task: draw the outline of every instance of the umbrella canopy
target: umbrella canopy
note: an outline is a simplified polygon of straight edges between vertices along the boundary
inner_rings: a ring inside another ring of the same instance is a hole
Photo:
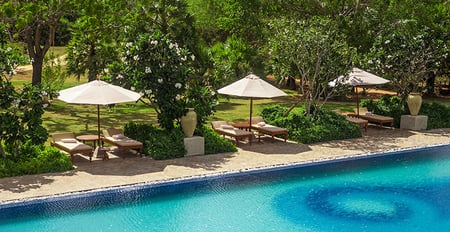
[[[286,96],[287,94],[275,87],[269,83],[263,80],[259,77],[253,74],[250,74],[245,77],[237,81],[218,90],[218,93],[227,95],[243,97],[250,97],[250,117],[249,126],[251,126],[252,114],[252,104],[253,98],[271,98],[275,97]]]
[[[377,85],[384,84],[389,82],[389,80],[383,78],[373,74],[365,71],[358,68],[353,68],[351,72],[350,71],[349,76],[350,77],[346,78],[343,76],[341,76],[332,81],[328,84],[329,86],[334,87],[340,85],[348,85],[357,87],[360,86],[364,86]],[[356,87],[357,109],[357,113],[359,116],[359,105],[358,90]]]
[[[68,103],[97,105],[98,127],[98,137],[100,141],[100,105],[105,105],[136,101],[140,98],[140,94],[99,80],[95,80],[87,83],[63,90],[59,91],[58,99],[59,99]]]

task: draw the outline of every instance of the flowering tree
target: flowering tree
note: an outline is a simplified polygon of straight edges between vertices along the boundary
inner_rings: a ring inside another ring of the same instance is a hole
[[[277,20],[269,25],[275,35],[269,40],[270,64],[274,74],[277,78],[294,77],[300,78],[300,89],[305,100],[306,108],[306,114],[314,116],[321,108],[328,98],[332,96],[334,89],[328,88],[328,83],[339,76],[348,73],[352,66],[353,50],[346,43],[343,36],[339,33],[336,26],[331,20],[318,18],[313,18],[307,21]]]
[[[115,63],[112,67],[111,77],[114,82],[131,87],[142,93],[144,98],[148,100],[152,106],[156,109],[158,116],[158,121],[161,127],[169,129],[173,128],[174,124],[174,120],[179,119],[185,112],[186,104],[188,104],[188,99],[184,96],[191,73],[190,63],[195,60],[195,56],[189,53],[187,49],[181,47],[167,36],[158,32],[151,34],[143,34],[132,40],[125,43],[123,47],[121,62]]]
[[[420,90],[419,85],[425,81],[429,76],[429,72],[436,72],[441,63],[445,58],[448,49],[443,41],[433,37],[431,28],[419,28],[416,21],[410,20],[399,20],[397,23],[387,28],[377,37],[373,46],[368,54],[365,58],[364,66],[368,69],[373,69],[391,81],[398,93],[404,98],[411,92],[416,92]]]

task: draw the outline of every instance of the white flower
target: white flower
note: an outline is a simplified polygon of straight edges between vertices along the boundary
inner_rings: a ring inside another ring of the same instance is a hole
[[[174,47],[173,43],[170,43],[169,46],[170,50],[171,49]]]
[[[146,67],[145,70],[146,75],[147,74],[152,73],[152,71],[150,67]]]
[[[135,91],[135,87],[133,87],[129,88],[133,91]]]
[[[385,43],[385,44],[389,44],[391,41],[390,40],[386,40]]]
[[[181,98],[181,97],[178,93],[176,96],[176,100],[180,100]]]
[[[120,74],[118,74],[116,78],[117,79],[123,79],[124,77]]]
[[[160,77],[157,81],[159,82],[157,83],[163,83],[163,79],[161,78]]]
[[[145,94],[149,95],[150,94],[152,93],[152,90],[150,89],[146,90],[145,89]]]
[[[104,68],[103,72],[104,71],[106,73],[110,72],[109,71],[109,69],[108,68]]]
[[[182,87],[182,84],[180,83],[176,83],[175,86],[178,90],[179,89]]]
[[[136,55],[132,58],[136,61],[140,60],[139,59],[139,56],[137,55]]]
[[[368,64],[372,64],[374,62],[372,60],[368,60]]]
[[[134,44],[131,42],[127,42],[126,45],[127,48],[129,48]]]
[[[152,45],[157,45],[158,43],[158,41],[156,40],[154,40],[150,42]]]
[[[42,92],[41,90],[41,95],[46,96],[47,96],[47,92],[43,90]]]
[[[387,57],[388,59],[392,58],[392,55],[388,55]]]
[[[191,57],[192,61],[196,60],[195,59],[195,55],[192,54]]]

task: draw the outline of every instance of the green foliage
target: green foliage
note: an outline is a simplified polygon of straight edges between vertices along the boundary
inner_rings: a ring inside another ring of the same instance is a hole
[[[409,110],[406,102],[399,97],[395,96],[386,96],[381,97],[379,101],[367,100],[363,100],[361,103],[362,106],[367,108],[374,113],[377,114],[393,117],[394,119],[394,126],[398,128],[400,124],[401,115],[409,115]],[[450,122],[448,119],[450,116],[450,106],[443,104],[434,102],[432,103],[423,102],[420,110],[418,115],[424,115],[428,116],[427,129],[450,128]]]
[[[247,75],[255,66],[256,61],[255,57],[257,57],[254,49],[243,40],[241,38],[232,36],[228,38],[224,43],[220,42],[211,47],[209,54],[211,59],[213,63],[215,83],[217,85],[216,88],[223,86],[239,79]]]
[[[367,107],[368,110],[376,114],[388,116],[394,118],[394,127],[399,128],[401,115],[409,114],[409,111],[405,101],[399,97],[395,96],[384,95],[377,101],[370,99],[362,99],[360,105],[363,107]]]
[[[188,99],[184,98],[184,93],[188,87],[187,84],[192,74],[191,63],[196,57],[185,48],[181,47],[167,36],[158,31],[152,34],[142,34],[138,37],[130,35],[130,41],[125,44],[121,53],[122,58],[122,62],[116,62],[112,69],[112,80],[117,83],[131,84],[136,90],[143,93],[142,98],[148,99],[156,110],[158,114],[158,121],[161,127],[168,129],[173,129],[174,125],[174,120],[181,118],[185,113],[186,103]]]
[[[392,84],[400,95],[405,99],[410,92],[416,92],[420,91],[419,84],[424,81],[429,77],[430,72],[436,72],[441,65],[440,63],[446,58],[448,51],[446,44],[441,40],[435,37],[433,29],[426,27],[422,28],[416,20],[401,20],[386,28],[377,36],[370,51],[363,62],[364,67],[370,69],[374,69],[377,73],[382,74],[388,79],[392,81]]]
[[[140,124],[131,122],[125,125],[125,134],[144,143],[144,152],[154,159],[157,160],[178,158],[184,156],[186,152],[184,148],[184,135],[181,128],[177,127],[171,130],[159,128],[149,124]],[[195,133],[196,134],[204,137],[205,141],[205,154],[214,154],[226,152],[233,152],[237,150],[233,143],[223,138],[209,128],[204,125],[202,127],[198,128]]]
[[[41,145],[32,145],[30,142],[21,146],[19,150],[21,154],[25,154],[18,159],[14,159],[11,155],[8,155],[6,159],[0,159],[0,178],[6,177],[35,174],[57,172],[62,172],[72,170],[73,166],[68,155],[64,153],[53,147],[45,147]]]
[[[204,125],[200,128],[197,128],[196,133],[200,136],[204,137],[205,143],[205,154],[215,154],[229,152],[233,152],[237,151],[237,149],[235,145],[230,141],[229,140],[224,138],[210,128],[210,127]]]
[[[339,31],[336,24],[333,20],[325,18],[314,17],[307,20],[297,20],[275,19],[268,25],[273,34],[269,39],[268,48],[271,56],[269,61],[273,72],[275,76],[278,80],[288,77],[300,78],[300,90],[305,100],[306,110],[307,115],[312,114],[314,118],[320,111],[327,99],[333,95],[334,88],[330,89],[327,84],[337,77],[346,73],[352,68],[352,62],[354,55],[354,50],[346,44],[344,35]]]
[[[183,138],[185,138],[181,128],[174,128],[170,130],[156,127],[152,125],[148,124],[139,124],[131,122],[127,124],[126,123],[124,133],[128,136],[144,143],[144,153],[156,160],[169,159],[183,157],[185,153]]]
[[[299,108],[290,112],[286,117],[285,114],[288,109],[278,105],[272,106],[266,107],[262,110],[261,115],[267,123],[287,128],[289,132],[289,139],[298,142],[307,144],[326,141],[348,139],[353,138],[357,138],[362,136],[360,128],[356,125],[348,121],[342,116],[330,111],[322,111],[313,118],[305,114],[305,108]]]
[[[41,86],[35,86],[27,85],[23,87],[20,92],[16,91],[12,85],[8,80],[1,78],[0,81],[0,96],[3,96],[0,100],[0,143],[4,142],[6,146],[14,155],[16,157],[20,154],[18,150],[21,144],[29,141],[33,144],[39,145],[44,143],[47,140],[48,136],[47,130],[42,125],[42,116],[44,112],[44,107],[42,99],[43,92]],[[2,147],[0,150],[0,155],[6,157]]]
[[[450,106],[439,103],[434,102],[432,103],[422,103],[422,106],[419,113],[420,115],[424,115],[428,116],[427,129],[448,128],[450,128]]]

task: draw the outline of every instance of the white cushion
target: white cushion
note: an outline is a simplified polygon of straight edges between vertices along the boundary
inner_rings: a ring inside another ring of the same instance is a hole
[[[60,142],[69,143],[75,143],[78,141],[74,138],[65,138],[60,140],[62,141]]]
[[[264,122],[260,122],[256,124],[259,125],[257,126],[263,127],[267,124]]]
[[[122,139],[126,137],[122,134],[116,134],[112,136],[114,139]]]
[[[221,128],[224,129],[233,129],[235,128],[231,125],[221,125]]]

